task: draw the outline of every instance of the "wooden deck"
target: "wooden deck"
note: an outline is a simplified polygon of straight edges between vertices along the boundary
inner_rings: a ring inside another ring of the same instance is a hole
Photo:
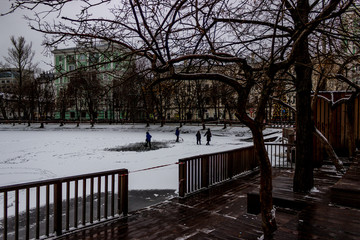
[[[247,194],[257,189],[260,175],[256,174],[248,177],[230,182],[184,199],[176,198],[145,209],[130,213],[126,219],[122,219],[91,227],[57,238],[63,240],[85,240],[96,239],[103,240],[128,239],[256,239],[262,235],[261,224],[261,216],[247,212]],[[276,211],[276,216],[278,228],[274,235],[274,239],[360,239],[360,209],[334,205],[330,202],[331,196],[330,188],[340,180],[341,176],[337,175],[333,166],[327,165],[315,171],[315,183],[316,189],[307,195],[295,194],[291,191],[293,173],[288,171],[274,171],[274,199],[279,205]],[[304,204],[293,208],[291,204],[299,201]],[[360,175],[356,180],[360,183]],[[358,200],[360,195],[355,196]]]

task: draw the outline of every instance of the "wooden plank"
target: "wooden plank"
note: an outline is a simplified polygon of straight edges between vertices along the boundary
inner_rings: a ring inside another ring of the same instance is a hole
[[[5,240],[7,239],[8,227],[8,195],[6,190],[3,194],[3,213],[4,211],[3,218],[3,239]]]
[[[261,216],[247,213],[246,195],[258,188],[259,180],[259,175],[252,175],[245,178],[237,179],[199,193],[186,198],[176,198],[132,213],[126,218],[89,228],[63,237],[58,239],[76,240],[84,240],[97,239],[101,240],[122,239],[256,239],[262,235],[261,224]],[[274,235],[274,239],[360,239],[360,213],[358,209],[342,208],[329,204],[329,189],[339,178],[333,166],[325,166],[314,171],[316,188],[320,191],[315,191],[308,194],[295,194],[291,191],[293,174],[286,171],[276,171],[274,179],[274,194],[286,200],[297,199],[308,202],[306,206],[299,209],[277,208],[276,217],[278,228]]]
[[[349,168],[346,173],[341,180],[338,181],[335,185],[331,187],[331,202],[341,205],[360,209],[360,186],[359,182],[360,176],[360,165],[359,161],[360,157],[359,155]]]
[[[354,125],[355,134],[355,138],[359,145],[360,143],[360,94],[355,100],[355,107],[354,105],[355,112],[354,117],[355,117],[354,121],[355,127]]]

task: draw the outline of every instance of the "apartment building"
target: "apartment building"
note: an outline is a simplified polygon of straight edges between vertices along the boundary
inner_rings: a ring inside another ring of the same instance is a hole
[[[122,75],[127,68],[130,62],[124,55],[120,49],[106,44],[102,44],[97,46],[79,46],[71,48],[57,49],[53,50],[55,66],[55,78],[54,85],[56,97],[56,104],[58,111],[55,112],[55,119],[72,120],[106,120],[115,119],[115,110],[112,102],[114,93],[114,81]],[[117,115],[117,119],[122,117]]]

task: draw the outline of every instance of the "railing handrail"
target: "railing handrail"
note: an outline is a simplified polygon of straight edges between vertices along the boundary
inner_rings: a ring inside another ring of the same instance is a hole
[[[259,165],[254,154],[254,146],[244,146],[244,147],[226,151],[199,155],[181,159],[179,159],[179,196],[182,197],[189,195],[228,180],[232,178],[255,169]]]
[[[242,151],[244,150],[253,148],[255,146],[247,146],[243,147],[235,149],[218,152],[205,154],[202,154],[189,157],[179,159],[179,162],[182,162],[190,160],[197,158],[199,158],[211,156],[221,154],[230,153],[238,151]]]
[[[8,191],[12,191],[22,189],[31,188],[39,186],[44,186],[55,183],[79,180],[86,178],[96,177],[109,175],[117,173],[129,174],[127,169],[118,169],[116,170],[111,170],[99,172],[96,172],[84,174],[72,176],[68,176],[50,179],[45,180],[41,180],[23,183],[14,184],[10,185],[0,186],[0,192]]]
[[[179,182],[179,196],[182,197],[200,191],[209,187],[228,180],[234,177],[253,171],[259,164],[255,150],[253,145],[231,150],[207,154],[198,155],[185,158],[179,159]],[[295,157],[292,151],[296,144],[288,143],[273,143],[265,142],[265,146],[268,152],[269,159],[273,168],[288,168],[293,169]],[[269,152],[269,148],[275,148]]]
[[[265,145],[275,145],[290,146],[296,146],[296,144],[292,143],[279,143],[269,142],[265,142]]]

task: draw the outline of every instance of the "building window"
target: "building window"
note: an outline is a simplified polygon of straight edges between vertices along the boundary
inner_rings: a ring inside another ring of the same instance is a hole
[[[60,62],[56,67],[56,69],[59,73],[60,72],[63,70],[63,66]]]
[[[65,58],[67,58],[67,63],[70,64],[75,64],[76,60],[75,62],[75,56],[73,55],[69,55]]]
[[[86,54],[81,54],[79,58],[81,62],[82,61],[86,61],[87,59]]]
[[[75,70],[75,66],[73,65],[69,65],[69,71],[74,71]]]
[[[10,72],[1,72],[0,74],[0,78],[13,77],[12,73]]]
[[[97,53],[91,53],[89,57],[89,60],[90,64],[95,64],[99,62],[99,54]]]

